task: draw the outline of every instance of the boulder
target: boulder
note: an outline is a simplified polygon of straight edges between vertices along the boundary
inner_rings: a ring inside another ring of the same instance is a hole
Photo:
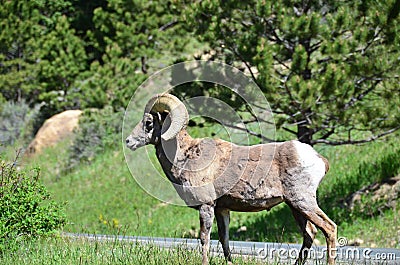
[[[31,155],[36,153],[40,153],[44,148],[52,146],[61,141],[72,135],[74,129],[77,127],[80,115],[82,114],[82,110],[68,110],[61,113],[57,114],[46,120],[37,133],[35,137],[29,145],[26,151],[26,154]]]

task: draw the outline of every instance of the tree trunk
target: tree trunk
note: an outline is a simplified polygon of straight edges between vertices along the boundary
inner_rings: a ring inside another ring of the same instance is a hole
[[[312,146],[312,135],[313,135],[312,131],[309,127],[309,124],[307,123],[302,123],[304,124],[299,124],[297,130],[297,137],[300,142],[308,144]]]

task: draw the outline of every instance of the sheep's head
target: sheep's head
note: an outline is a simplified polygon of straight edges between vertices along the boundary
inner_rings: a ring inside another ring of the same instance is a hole
[[[150,144],[158,144],[162,138],[162,140],[167,141],[175,138],[179,131],[186,127],[189,116],[185,106],[177,97],[169,94],[157,94],[150,99],[146,105],[143,118],[136,126],[126,140],[127,147],[134,151],[140,147]]]

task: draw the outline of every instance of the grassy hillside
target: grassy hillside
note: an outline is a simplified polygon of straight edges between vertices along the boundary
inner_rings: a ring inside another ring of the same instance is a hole
[[[44,153],[31,160],[25,161],[26,166],[33,165],[40,165],[42,169],[42,180],[57,201],[64,202],[69,221],[64,230],[70,232],[78,232],[176,237],[195,237],[198,233],[198,215],[196,211],[185,207],[168,205],[153,198],[140,188],[131,175],[125,163],[122,148],[117,144],[113,150],[105,150],[90,164],[82,164],[71,172],[63,173],[67,154],[67,144],[63,143],[54,148],[47,149]],[[318,194],[321,207],[339,226],[339,236],[344,236],[350,241],[361,238],[366,246],[393,247],[400,247],[400,230],[399,207],[377,211],[371,211],[369,215],[362,212],[352,212],[343,206],[343,202],[346,197],[364,186],[399,174],[400,148],[400,139],[396,136],[383,140],[359,146],[343,146],[337,147],[317,146],[318,150],[331,161],[331,169],[321,185]],[[287,206],[281,205],[268,212],[252,213],[232,213],[231,226],[231,239],[236,240],[246,240],[288,242],[301,242],[301,237]],[[215,228],[212,237],[217,238]],[[323,243],[321,232],[318,239]],[[140,172],[146,172],[146,168],[142,168]],[[144,149],[136,152],[146,153]]]

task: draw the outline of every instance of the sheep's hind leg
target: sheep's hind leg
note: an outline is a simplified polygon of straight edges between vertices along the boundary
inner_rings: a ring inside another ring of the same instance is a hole
[[[210,237],[214,216],[214,206],[204,204],[199,207],[200,227],[200,239],[202,247],[202,265],[207,265],[208,263],[208,255],[210,243]]]
[[[215,213],[218,229],[219,240],[221,243],[226,261],[227,261],[229,265],[232,262],[231,255],[229,247],[229,230],[230,214],[229,210],[225,209],[217,209],[219,208],[215,209]]]
[[[304,264],[308,256],[309,252],[309,250],[312,246],[317,230],[315,226],[309,221],[297,210],[291,206],[290,206],[293,215],[303,235],[303,243],[300,251],[299,256],[295,263],[296,265],[300,265]]]
[[[300,203],[292,204],[292,206],[302,214],[306,219],[314,224],[318,228],[322,231],[326,239],[327,248],[328,264],[330,265],[335,264],[336,252],[336,247],[337,227],[335,223],[320,209],[316,201],[317,200],[305,200]]]

